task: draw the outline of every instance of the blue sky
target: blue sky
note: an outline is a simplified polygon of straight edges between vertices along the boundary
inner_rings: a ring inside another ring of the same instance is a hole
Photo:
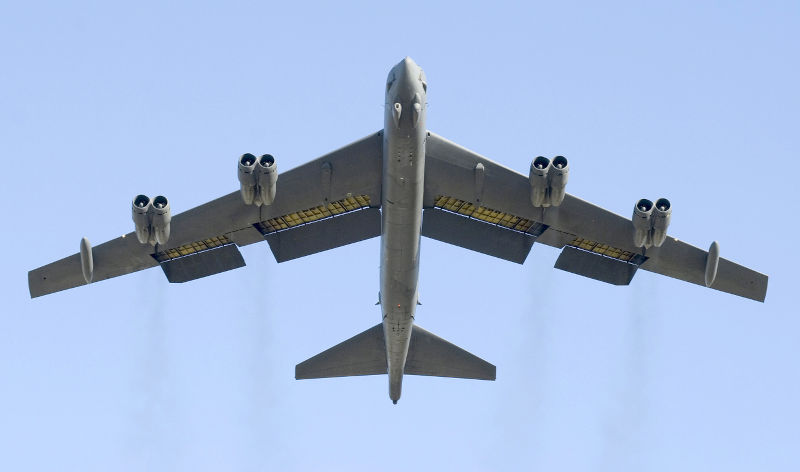
[[[0,176],[7,209],[1,237],[5,250],[0,317],[0,470],[427,470],[798,470],[800,437],[800,320],[796,306],[796,185],[800,114],[800,7],[797,2],[533,3],[404,2],[400,4],[176,3],[22,2],[0,5],[0,144],[5,170]],[[766,304],[762,304],[641,272],[629,287],[614,287],[555,270],[556,249],[535,246],[523,267],[424,239],[417,323],[497,365],[496,383],[407,376],[399,405],[391,405],[384,376],[298,382],[293,365],[379,322],[377,239],[278,265],[264,243],[241,249],[248,267],[187,284],[170,286],[158,268],[30,301],[26,271],[76,252],[82,236],[96,244],[132,230],[129,202],[136,193],[166,194],[177,213],[237,189],[235,161],[243,152],[272,153],[284,171],[382,128],[384,76],[406,54],[414,58],[428,74],[429,129],[523,173],[534,156],[563,154],[571,160],[570,193],[627,216],[638,198],[667,196],[674,206],[670,233],[701,248],[719,240],[722,256],[770,275]]]

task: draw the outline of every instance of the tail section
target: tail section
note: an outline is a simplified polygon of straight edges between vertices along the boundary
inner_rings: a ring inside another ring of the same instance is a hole
[[[485,380],[496,380],[496,367],[488,362],[445,340],[415,325],[412,331],[408,355],[405,367],[405,374]]]
[[[387,365],[383,325],[379,324],[297,365],[295,379],[306,379],[383,374],[387,374]],[[408,354],[404,374],[487,380],[496,380],[496,367],[480,358],[415,325],[412,330]]]
[[[383,324],[379,324],[315,356],[297,365],[295,376],[297,380],[304,379],[383,374],[387,374],[387,366],[383,328]]]

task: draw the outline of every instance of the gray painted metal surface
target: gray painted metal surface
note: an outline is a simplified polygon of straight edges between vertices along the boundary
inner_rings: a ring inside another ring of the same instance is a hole
[[[162,270],[170,283],[183,283],[216,274],[246,266],[242,256],[236,245],[230,244],[160,263]]]
[[[411,336],[409,350],[404,370],[405,374],[484,380],[496,380],[496,367],[488,362],[429,332],[414,324]]]
[[[594,259],[601,256],[578,254],[576,247],[586,245],[613,257],[643,260],[639,268],[759,301],[766,299],[767,276],[719,257],[719,247],[714,243],[708,252],[667,235],[661,247],[636,247],[632,221],[567,193],[559,206],[533,206],[529,176],[507,168],[425,129],[427,82],[423,71],[408,57],[391,69],[386,84],[384,129],[277,176],[268,190],[275,191],[274,201],[259,205],[245,204],[240,189],[171,218],[170,239],[154,245],[140,243],[133,232],[94,247],[82,244],[80,252],[28,272],[30,297],[36,297],[157,266],[159,259],[170,281],[191,280],[245,264],[236,248],[267,239],[279,263],[381,234],[380,279],[381,324],[297,366],[297,378],[388,373],[390,398],[396,402],[401,394],[403,373],[494,379],[494,366],[415,326],[421,235],[522,264],[534,239],[538,243],[565,249],[555,266],[610,283],[628,283],[635,272],[618,261]],[[443,212],[436,205],[456,201],[482,222]],[[359,201],[334,218],[309,217],[327,212],[329,207],[354,199]],[[525,220],[541,230],[521,235],[506,223]],[[195,248],[222,247],[176,259],[168,255],[194,253]]]
[[[633,245],[631,220],[568,194],[559,207],[538,208],[531,205],[529,196],[530,192],[528,176],[514,171],[430,132],[426,146],[426,160],[424,204],[426,208],[434,206],[434,199],[439,195],[446,195],[463,200],[469,201],[474,193],[474,166],[481,162],[485,169],[485,178],[482,205],[546,224],[549,228],[536,240],[557,245],[575,237],[586,238],[634,253],[641,253],[642,249]],[[646,249],[648,260],[639,268],[704,286],[707,252],[668,235],[663,245]],[[765,301],[768,277],[720,257],[716,278],[711,288],[759,301]],[[559,234],[554,237],[550,236],[551,231]]]
[[[327,197],[333,202],[349,195],[367,195],[376,207],[381,197],[381,177],[382,133],[377,132],[280,175],[275,200],[271,205],[258,207],[244,204],[239,190],[172,217],[169,245],[165,247],[139,243],[134,232],[93,247],[94,270],[92,283],[157,266],[158,262],[151,256],[155,252],[222,235],[236,242],[238,233],[243,233],[246,242],[252,242],[253,225],[261,221],[321,205]],[[32,298],[87,284],[82,274],[80,257],[78,253],[29,272],[29,288]],[[322,163],[327,163],[335,170],[325,197],[322,184]]]
[[[386,342],[383,322],[297,365],[295,371],[295,379],[309,379],[367,375],[387,374]],[[403,374],[485,380],[496,380],[496,366],[419,327],[414,325],[411,332],[407,357]]]
[[[516,263],[523,264],[527,257],[536,238],[529,234],[508,230],[504,228],[477,220],[468,218],[436,208],[430,208],[423,211],[422,235],[440,241]]]
[[[303,225],[294,229],[272,233],[264,236],[268,243],[277,262],[283,262],[332,249],[381,235],[381,212],[376,208],[368,208],[326,219],[310,224]]]
[[[380,323],[367,330],[320,353],[297,365],[295,369],[295,379],[304,379],[325,378],[349,376],[387,374],[387,363],[383,323]]]
[[[615,285],[629,285],[639,267],[635,264],[629,263],[569,246],[565,246],[556,262],[554,267],[572,273]]]
[[[426,130],[425,126],[426,86],[422,71],[408,56],[392,69],[387,78],[383,147],[381,265],[380,274],[381,300],[389,379],[389,396],[395,404],[400,397],[404,370],[418,296],[417,292],[421,222],[424,185]]]

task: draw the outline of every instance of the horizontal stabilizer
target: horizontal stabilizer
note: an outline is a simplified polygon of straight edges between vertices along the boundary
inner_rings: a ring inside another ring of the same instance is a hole
[[[305,379],[382,374],[387,374],[387,365],[383,325],[379,324],[301,363],[296,366],[295,379]],[[495,366],[415,325],[412,332],[404,374],[488,380],[495,380]]]
[[[496,367],[482,359],[427,331],[415,325],[412,332],[408,355],[405,367],[405,374],[487,380],[496,380]]]
[[[365,375],[386,374],[387,370],[383,325],[379,324],[315,356],[297,365],[295,379],[306,379]]]

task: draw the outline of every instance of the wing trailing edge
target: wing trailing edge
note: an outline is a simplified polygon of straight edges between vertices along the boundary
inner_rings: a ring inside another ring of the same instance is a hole
[[[426,237],[523,265],[537,236],[528,233],[510,230],[504,227],[461,215],[434,207],[423,211],[423,221],[421,234]]]

